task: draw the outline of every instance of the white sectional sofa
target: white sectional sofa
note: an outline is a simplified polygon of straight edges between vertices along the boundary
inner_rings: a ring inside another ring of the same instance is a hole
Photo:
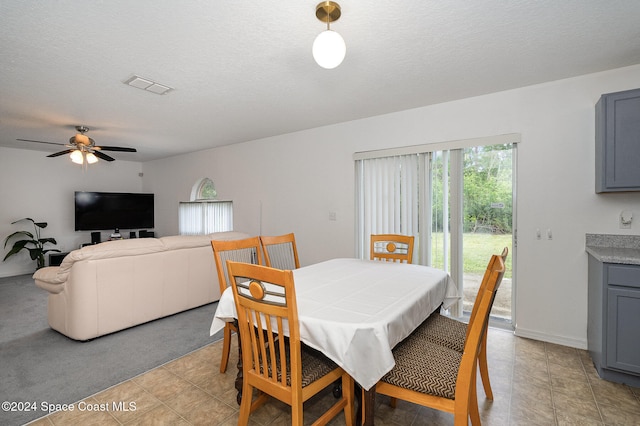
[[[50,293],[48,299],[48,320],[51,328],[75,340],[87,340],[219,300],[220,290],[210,240],[230,240],[248,238],[248,234],[237,232],[224,232],[200,236],[175,236],[111,241],[89,246],[70,252],[60,266],[41,268],[33,276],[37,285]]]

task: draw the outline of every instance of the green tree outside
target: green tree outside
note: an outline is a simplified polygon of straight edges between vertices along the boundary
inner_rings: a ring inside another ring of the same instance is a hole
[[[464,204],[463,226],[465,251],[464,262],[464,271],[471,273],[482,273],[486,267],[486,261],[494,252],[496,247],[511,247],[513,206],[512,201],[512,165],[511,156],[512,144],[504,144],[469,148],[464,150],[464,184],[463,188]],[[433,266],[443,265],[442,252],[443,226],[449,223],[449,218],[444,218],[442,185],[444,169],[442,152],[435,153],[432,162],[433,195],[432,226],[433,231],[432,242]],[[511,266],[511,255],[507,262],[507,275],[510,276]]]

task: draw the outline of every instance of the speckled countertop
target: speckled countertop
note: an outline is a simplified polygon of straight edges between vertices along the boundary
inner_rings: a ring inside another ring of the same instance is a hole
[[[596,234],[586,234],[586,251],[596,259],[602,262],[611,263],[640,265],[640,236],[628,235]]]

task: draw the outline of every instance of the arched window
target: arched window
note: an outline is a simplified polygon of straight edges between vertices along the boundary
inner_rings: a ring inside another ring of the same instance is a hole
[[[191,201],[179,203],[179,235],[206,235],[214,232],[233,231],[233,210],[232,201],[221,201],[216,199],[217,195],[213,181],[206,177],[199,180],[193,185],[191,193]]]
[[[209,178],[206,177],[199,180],[193,187],[192,192],[191,201],[206,200],[213,200],[217,198],[217,192],[214,185],[213,181]]]

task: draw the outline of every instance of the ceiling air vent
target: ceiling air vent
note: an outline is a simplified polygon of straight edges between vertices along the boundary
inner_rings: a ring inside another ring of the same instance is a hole
[[[123,82],[130,86],[134,87],[150,92],[157,94],[162,95],[166,94],[174,89],[168,86],[160,84],[152,80],[134,75],[125,81]]]

